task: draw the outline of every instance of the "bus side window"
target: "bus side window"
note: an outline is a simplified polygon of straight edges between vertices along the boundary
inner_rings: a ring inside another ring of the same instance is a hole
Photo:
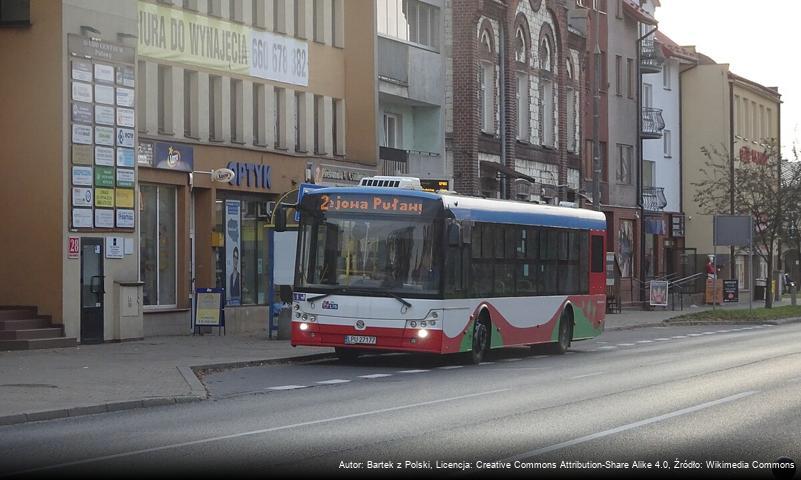
[[[605,258],[603,244],[603,237],[598,235],[592,235],[591,254],[591,263],[592,261],[591,269],[592,273],[604,273],[604,266]]]

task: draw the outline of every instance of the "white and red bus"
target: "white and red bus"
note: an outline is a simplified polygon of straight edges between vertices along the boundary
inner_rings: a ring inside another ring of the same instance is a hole
[[[341,357],[352,358],[368,349],[446,354],[464,352],[474,362],[480,362],[488,349],[549,343],[556,354],[565,352],[573,341],[595,337],[603,331],[605,308],[605,252],[606,220],[602,213],[591,210],[427,192],[411,188],[362,186],[323,188],[306,192],[299,205],[300,217],[292,314],[291,345],[334,347]],[[381,180],[363,179],[362,184],[399,185],[405,180]]]

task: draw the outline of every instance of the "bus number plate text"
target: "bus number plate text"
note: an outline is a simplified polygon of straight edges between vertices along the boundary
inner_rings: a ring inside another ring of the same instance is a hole
[[[346,335],[344,339],[344,344],[368,344],[375,345],[377,340],[375,336],[364,336]]]

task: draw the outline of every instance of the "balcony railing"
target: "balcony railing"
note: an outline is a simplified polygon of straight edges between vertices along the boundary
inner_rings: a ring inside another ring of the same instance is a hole
[[[380,170],[383,175],[406,175],[410,173],[417,174],[423,171],[440,176],[444,175],[444,164],[439,153],[413,150],[406,150],[381,146],[379,150],[381,162]]]
[[[665,127],[665,123],[662,114],[662,109],[647,107],[643,107],[642,112],[642,137],[646,139],[657,139],[662,137],[662,133]]]
[[[661,212],[667,205],[667,201],[665,196],[663,187],[643,186],[643,207],[646,211]]]
[[[644,38],[641,44],[641,54],[640,58],[641,72],[645,74],[652,73],[656,73],[660,72],[664,62],[664,58],[659,47],[659,44],[654,41],[653,36],[650,37],[645,39]]]

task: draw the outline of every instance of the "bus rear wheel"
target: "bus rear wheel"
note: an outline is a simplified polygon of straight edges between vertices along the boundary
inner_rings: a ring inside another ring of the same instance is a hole
[[[483,360],[486,353],[489,347],[489,329],[486,321],[480,320],[474,324],[472,343],[472,346],[470,354],[470,362],[476,365],[480,364]]]
[[[353,362],[357,360],[359,356],[359,351],[355,349],[342,347],[335,347],[335,352],[340,361],[347,362]]]
[[[551,353],[560,355],[566,353],[571,344],[573,333],[573,322],[572,313],[569,309],[565,309],[560,317],[559,324],[558,342],[549,344],[550,350]]]

